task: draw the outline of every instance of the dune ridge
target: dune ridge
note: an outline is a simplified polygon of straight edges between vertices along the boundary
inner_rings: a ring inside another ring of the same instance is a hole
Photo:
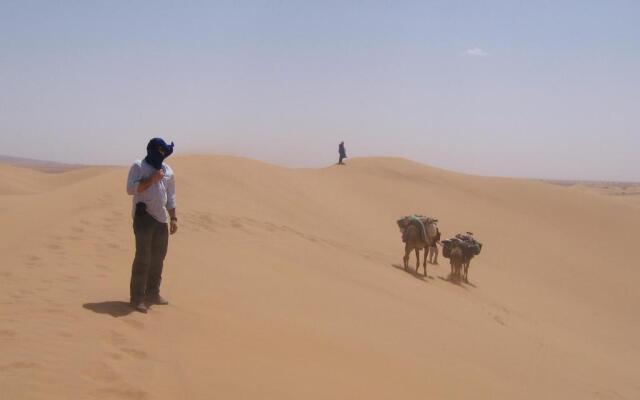
[[[179,232],[171,239],[162,288],[172,305],[154,308],[145,316],[127,308],[129,275],[133,251],[129,197],[124,192],[127,168],[86,168],[53,175],[0,165],[0,213],[3,262],[0,266],[0,388],[9,398],[52,399],[79,398],[112,399],[310,398],[567,399],[639,399],[640,389],[636,376],[640,366],[637,277],[633,254],[640,218],[635,204],[612,197],[536,181],[463,175],[396,158],[363,158],[349,160],[348,165],[314,169],[289,169],[237,157],[194,155],[169,159],[177,177]],[[439,266],[428,265],[428,278],[402,271],[402,244],[394,219],[414,212],[438,217],[444,238],[469,229],[484,243],[483,253],[471,262],[469,285],[449,283],[447,259],[441,258]]]

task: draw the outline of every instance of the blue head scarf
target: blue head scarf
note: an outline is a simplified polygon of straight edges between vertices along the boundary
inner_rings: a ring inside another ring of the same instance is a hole
[[[153,167],[158,170],[162,168],[162,163],[165,158],[172,154],[174,146],[173,141],[169,146],[162,138],[154,138],[149,141],[147,148],[147,155],[144,160]]]

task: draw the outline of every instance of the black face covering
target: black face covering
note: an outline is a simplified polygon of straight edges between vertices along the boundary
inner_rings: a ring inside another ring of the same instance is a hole
[[[174,143],[172,142],[169,146],[162,138],[154,138],[150,140],[147,146],[147,155],[144,160],[150,165],[159,171],[162,167],[162,163],[164,159],[171,155],[173,151]]]

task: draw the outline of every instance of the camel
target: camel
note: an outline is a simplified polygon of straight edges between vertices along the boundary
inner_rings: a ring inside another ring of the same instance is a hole
[[[454,238],[444,241],[445,248],[443,251],[446,257],[448,252],[449,254],[451,269],[451,274],[452,278],[463,278],[465,282],[468,282],[468,271],[471,259],[475,256],[479,254],[482,248],[482,244],[473,238],[473,233],[467,232],[466,234],[458,235]]]
[[[411,251],[415,251],[416,255],[416,273],[418,273],[420,264],[420,250],[425,249],[425,253],[423,259],[424,276],[428,276],[426,267],[429,248],[435,246],[437,233],[438,233],[437,220],[430,218],[415,216],[412,217],[405,217],[397,221],[399,227],[403,235],[403,240],[405,243],[405,254],[403,258],[405,271],[408,269],[408,263]]]

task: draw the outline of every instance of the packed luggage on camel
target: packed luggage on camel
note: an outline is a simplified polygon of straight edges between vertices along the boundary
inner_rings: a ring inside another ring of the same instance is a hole
[[[403,259],[404,265],[404,269],[407,270],[409,257],[411,252],[415,250],[416,258],[416,273],[418,272],[420,264],[420,250],[425,249],[424,259],[423,261],[424,275],[427,276],[427,272],[426,267],[429,249],[436,247],[436,263],[437,261],[437,241],[439,240],[440,234],[437,223],[437,219],[420,215],[409,215],[401,218],[397,220],[397,224],[402,234],[402,240],[405,244],[405,253]]]
[[[465,282],[468,282],[468,271],[471,259],[475,256],[480,254],[483,244],[476,240],[471,232],[467,232],[464,234],[458,234],[453,238],[442,241],[443,250],[442,251],[443,256],[450,259],[451,271],[451,278],[456,279],[463,278]]]

